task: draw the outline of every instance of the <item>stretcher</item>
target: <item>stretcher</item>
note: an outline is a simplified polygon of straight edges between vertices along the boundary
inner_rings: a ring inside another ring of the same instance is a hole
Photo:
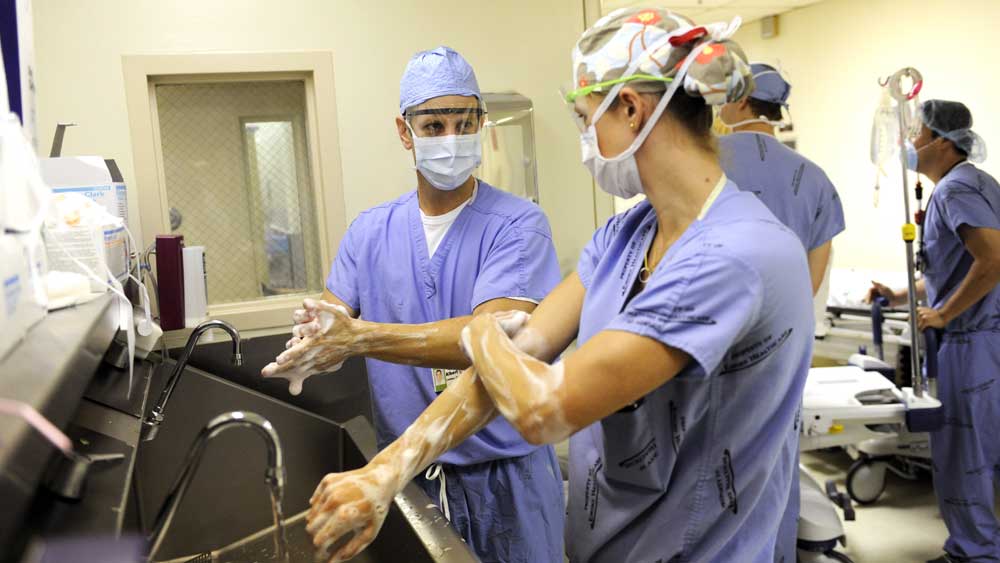
[[[801,502],[798,540],[799,560],[804,562],[849,561],[844,555],[836,551],[837,545],[847,545],[843,526],[837,511],[838,507],[848,521],[854,519],[852,501],[864,504],[874,503],[884,490],[887,470],[908,478],[916,478],[919,471],[928,470],[930,463],[928,431],[939,426],[941,417],[940,402],[928,393],[918,398],[910,387],[899,388],[883,374],[894,370],[874,357],[854,354],[846,366],[810,369],[803,397],[800,452],[837,448],[846,448],[856,460],[847,474],[847,494],[841,493],[831,481],[822,486],[811,476],[800,469]]]

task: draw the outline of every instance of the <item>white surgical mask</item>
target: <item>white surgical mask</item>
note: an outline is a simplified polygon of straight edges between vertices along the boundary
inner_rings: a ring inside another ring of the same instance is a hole
[[[612,159],[607,159],[601,156],[597,140],[596,130],[592,124],[581,136],[581,145],[582,161],[598,184],[606,193],[625,199],[631,198],[643,192],[641,181],[632,148]]]
[[[626,83],[620,83],[614,86],[596,110],[586,131],[581,134],[582,161],[603,191],[626,200],[643,193],[643,188],[634,154],[642,145],[665,110],[670,100],[683,82],[687,70],[695,59],[699,48],[696,46],[688,56],[658,103],[653,113],[630,146],[620,154],[613,157],[605,157],[600,154],[595,124],[603,115]],[[626,72],[626,76],[632,75],[643,57],[639,57]],[[656,45],[649,48],[647,53],[660,46]]]
[[[478,133],[463,135],[452,135],[436,137],[420,137],[414,134],[411,127],[411,135],[414,145],[416,168],[427,181],[436,188],[445,191],[455,190],[469,178],[476,167],[480,165],[482,157],[481,137]]]

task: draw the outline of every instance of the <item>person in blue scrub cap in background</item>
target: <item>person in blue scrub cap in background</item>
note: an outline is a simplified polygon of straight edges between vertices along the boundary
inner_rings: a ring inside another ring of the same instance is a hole
[[[531,443],[555,443],[571,435],[567,549],[571,563],[723,562],[770,563],[795,470],[793,448],[798,439],[789,432],[800,406],[811,354],[813,320],[808,265],[798,239],[753,194],[742,192],[720,169],[712,129],[712,106],[743,98],[753,83],[741,47],[729,39],[737,26],[726,24],[699,25],[666,9],[625,8],[602,18],[583,34],[573,52],[574,87],[565,95],[581,129],[582,160],[603,190],[625,198],[644,193],[648,198],[598,229],[580,257],[576,271],[547,296],[513,340],[497,315],[477,315],[462,332],[462,344],[474,364],[420,416],[420,422],[363,468],[330,477],[317,489],[308,518],[318,544],[354,536],[349,556],[373,538],[384,518],[377,508],[397,493],[408,476],[500,414]],[[562,360],[556,359],[575,339],[579,347]]]
[[[774,131],[783,121],[783,108],[787,109],[791,86],[773,66],[755,62],[751,67],[754,80],[754,90],[741,100],[723,105],[718,113],[723,125],[732,129],[732,133],[720,137],[720,162],[727,175],[740,189],[754,193],[778,219],[796,234],[807,254],[813,295],[817,294],[824,280],[830,259],[832,239],[846,228],[843,207],[835,187],[821,168],[805,157],[777,140]],[[775,558],[776,563],[794,563],[796,559],[797,527],[800,503],[798,478],[793,483]],[[814,310],[818,313],[825,310],[825,295],[820,295]],[[797,419],[790,432],[797,437],[800,432]],[[796,440],[793,454],[798,458],[798,444]]]
[[[923,226],[923,276],[916,289],[928,306],[918,308],[918,325],[921,330],[932,328],[943,332],[937,353],[939,374],[937,393],[945,412],[945,426],[931,434],[934,485],[939,507],[949,533],[942,556],[932,563],[1000,561],[1000,522],[994,509],[995,489],[1000,483],[1000,306],[1000,186],[994,178],[974,165],[986,159],[986,143],[972,130],[973,120],[970,110],[958,101],[930,100],[923,103],[918,114],[921,124],[918,136],[906,142],[908,167],[932,180],[935,186],[929,200]],[[908,289],[894,290],[875,282],[868,299],[881,295],[897,305],[907,302]]]
[[[469,362],[458,345],[458,334],[475,314],[516,310],[528,312],[559,282],[560,275],[548,220],[536,205],[486,184],[472,174],[481,161],[480,131],[485,122],[485,110],[474,70],[460,54],[445,46],[415,54],[403,72],[396,129],[403,148],[413,151],[417,187],[400,198],[360,213],[344,236],[320,302],[308,300],[297,315],[290,348],[264,370],[264,376],[289,378],[296,393],[308,375],[336,370],[347,357],[366,356],[379,448],[393,442],[439,394],[446,390]],[[440,458],[417,482],[437,503],[482,562],[560,562],[563,556],[564,506],[562,480],[553,447],[528,444],[508,422],[498,419]]]
[[[719,138],[720,161],[726,173],[741,189],[756,194],[772,213],[797,235],[808,254],[813,292],[817,292],[823,280],[831,252],[832,239],[846,228],[843,207],[835,187],[822,169],[804,156],[780,142],[775,136],[775,128],[783,123],[782,108],[787,108],[791,86],[774,67],[756,62],[751,67],[754,79],[754,90],[742,100],[721,106],[719,116],[723,124],[734,131]]]

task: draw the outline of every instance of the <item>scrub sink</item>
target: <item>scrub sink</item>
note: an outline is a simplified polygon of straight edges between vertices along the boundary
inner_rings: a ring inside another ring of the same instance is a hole
[[[326,473],[360,468],[376,451],[374,432],[368,421],[359,416],[341,424],[189,366],[182,375],[155,440],[140,443],[126,519],[133,529],[147,533],[198,432],[215,416],[226,411],[242,410],[257,413],[271,422],[281,441],[287,475],[284,502],[286,533],[293,562],[313,562],[314,554],[311,539],[305,531],[304,511],[317,484]],[[259,437],[250,432],[233,431],[219,435],[210,442],[192,483],[157,554],[157,561],[231,561],[263,563],[274,560],[270,501],[264,479],[266,456]],[[426,495],[413,483],[397,496],[377,539],[354,560],[361,562],[473,562],[477,560]],[[154,374],[150,397],[155,397],[175,364],[167,360]]]
[[[279,378],[263,378],[260,374],[261,369],[285,350],[285,345],[291,334],[280,334],[242,339],[243,362],[241,366],[234,366],[231,362],[232,343],[226,338],[208,343],[204,337],[200,345],[195,348],[190,358],[189,365],[239,385],[303,409],[335,422],[343,422],[362,415],[372,422],[369,386],[364,358],[349,358],[336,373],[312,376],[305,382],[302,394],[294,396],[289,393],[287,380]],[[221,336],[221,332],[215,331],[214,336]]]

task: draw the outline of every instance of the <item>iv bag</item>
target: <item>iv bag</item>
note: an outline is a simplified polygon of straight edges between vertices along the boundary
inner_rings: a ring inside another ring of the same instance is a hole
[[[881,174],[885,175],[885,166],[893,157],[898,158],[899,122],[897,106],[890,96],[888,88],[883,88],[879,105],[875,112],[872,126],[870,154],[871,161],[879,170]]]

